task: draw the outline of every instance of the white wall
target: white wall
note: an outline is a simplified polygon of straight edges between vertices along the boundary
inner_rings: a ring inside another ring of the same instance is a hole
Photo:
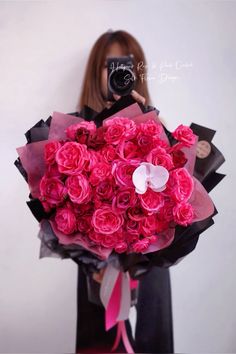
[[[235,62],[236,50],[234,37],[236,28],[236,3],[224,1],[128,1],[88,0],[82,1],[0,1],[0,71],[1,163],[1,226],[0,269],[0,352],[73,352],[75,347],[77,266],[70,260],[46,259],[39,260],[39,241],[37,237],[38,226],[25,203],[28,193],[27,185],[12,163],[17,156],[14,148],[25,144],[23,133],[41,118],[46,118],[54,111],[71,112],[75,109],[86,62],[90,48],[99,35],[110,28],[127,30],[139,40],[145,51],[149,66],[149,74],[155,78],[149,81],[153,103],[160,111],[170,130],[181,122],[188,124],[193,121],[217,130],[214,142],[225,155],[227,161],[220,170],[228,176],[211,194],[219,212],[215,225],[202,235],[195,251],[171,270],[173,303],[175,351],[193,353],[236,352],[235,275],[236,265],[235,256],[235,173],[234,154],[236,106],[235,101]],[[184,64],[190,68],[174,69]],[[152,64],[156,65],[156,72],[152,68]]]

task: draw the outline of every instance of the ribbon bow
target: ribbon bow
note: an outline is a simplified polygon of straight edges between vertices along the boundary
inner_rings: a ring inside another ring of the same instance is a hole
[[[107,331],[115,325],[118,324],[116,338],[112,350],[113,352],[118,346],[120,339],[122,339],[127,353],[135,353],[129,341],[124,321],[129,318],[129,313],[131,305],[131,289],[137,287],[138,281],[130,279],[128,272],[122,272],[109,263],[106,268],[100,290],[100,297],[103,304],[106,310],[105,317],[105,327]]]

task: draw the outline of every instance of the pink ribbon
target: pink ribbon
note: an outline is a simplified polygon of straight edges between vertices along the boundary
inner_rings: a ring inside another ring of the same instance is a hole
[[[135,353],[131,345],[128,337],[124,320],[128,319],[131,302],[131,289],[135,289],[138,285],[138,281],[136,280],[130,279],[128,272],[124,273],[115,268],[113,265],[109,264],[106,269],[101,286],[100,293],[101,300],[106,310],[105,317],[105,327],[107,331],[115,325],[117,325],[117,332],[114,344],[111,351],[114,351],[118,346],[121,339],[127,352],[128,353]]]

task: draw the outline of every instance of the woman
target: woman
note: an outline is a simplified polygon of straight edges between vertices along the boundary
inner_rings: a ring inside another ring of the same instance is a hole
[[[78,111],[86,105],[97,112],[99,112],[105,108],[110,108],[113,103],[107,100],[107,76],[106,57],[117,57],[132,54],[134,66],[133,70],[136,77],[135,86],[135,90],[131,93],[134,99],[146,105],[150,105],[150,98],[147,86],[147,81],[142,79],[146,76],[146,60],[142,49],[140,45],[134,37],[125,31],[116,31],[114,32],[110,30],[99,37],[92,49],[88,61],[83,83],[81,95],[78,105]],[[138,300],[136,307],[137,311],[137,319],[135,331],[135,341],[133,342],[131,338],[131,330],[129,321],[126,321],[126,328],[135,351],[145,353],[149,352],[162,353],[173,353],[173,343],[172,312],[171,298],[170,277],[168,268],[153,267],[151,271],[143,277],[140,281]],[[103,307],[89,302],[87,290],[86,277],[81,268],[78,269],[78,291],[77,298],[78,302],[76,352],[108,352],[111,348],[115,338],[117,329],[113,328],[106,333],[104,326],[104,314],[105,312]],[[93,274],[93,278],[99,283],[102,279],[102,272]],[[117,350],[125,352],[124,348],[121,345]],[[114,95],[114,99],[118,100],[120,96]]]

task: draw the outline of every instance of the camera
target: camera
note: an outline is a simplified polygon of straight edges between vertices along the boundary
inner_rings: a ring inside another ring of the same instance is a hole
[[[108,74],[107,78],[108,98],[107,96],[108,101],[115,101],[113,95],[116,94],[120,96],[124,96],[130,94],[134,87],[135,81],[136,80],[135,75],[133,71],[133,55],[128,55],[130,56],[110,57],[107,58],[107,64]]]

